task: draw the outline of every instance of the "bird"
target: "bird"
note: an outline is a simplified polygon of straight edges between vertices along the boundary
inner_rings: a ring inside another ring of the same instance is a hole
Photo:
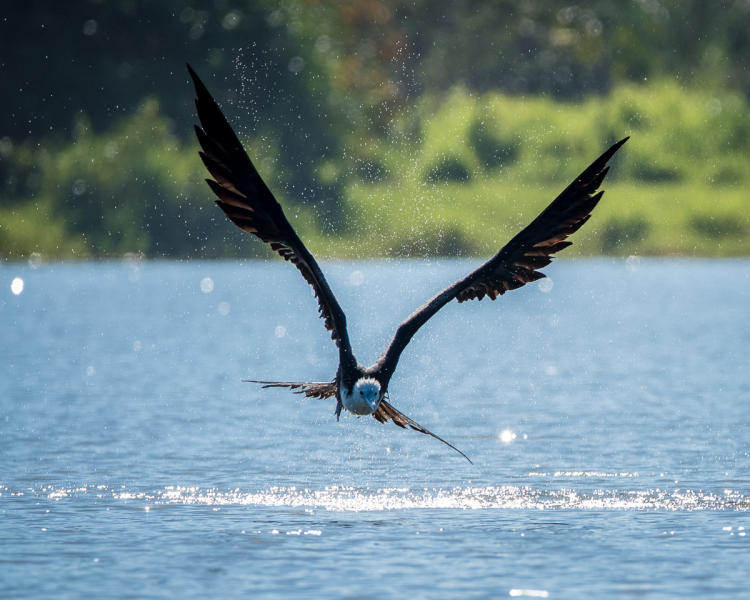
[[[261,177],[220,108],[189,63],[187,68],[194,85],[196,96],[195,102],[200,126],[193,125],[200,146],[199,155],[210,175],[206,182],[216,197],[215,202],[235,225],[260,239],[285,260],[293,264],[311,287],[317,300],[319,314],[338,350],[338,367],[333,380],[324,382],[244,380],[268,388],[286,388],[308,397],[336,400],[335,416],[338,420],[343,410],[358,416],[370,415],[382,424],[391,421],[400,428],[409,428],[438,440],[472,462],[464,452],[399,411],[389,401],[388,387],[402,353],[418,330],[445,305],[454,300],[460,303],[487,297],[493,301],[504,293],[545,277],[539,270],[551,263],[554,254],[571,245],[567,238],[586,222],[604,193],[599,188],[609,169],[608,161],[629,138],[625,137],[611,146],[566,187],[532,222],[517,234],[493,256],[468,274],[436,293],[401,322],[387,347],[372,365],[365,366],[357,362],[349,339],[345,314],[326,280],[318,263],[295,232],[275,197]]]

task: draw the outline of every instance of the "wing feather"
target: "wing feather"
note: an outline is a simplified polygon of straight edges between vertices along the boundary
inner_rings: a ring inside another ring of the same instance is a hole
[[[304,245],[286,218],[280,205],[264,182],[217,104],[193,69],[187,65],[196,90],[196,105],[201,127],[195,126],[195,132],[201,148],[200,157],[213,179],[206,180],[210,188],[217,198],[216,203],[230,220],[243,230],[256,236],[266,243],[283,258],[295,265],[313,290],[318,302],[319,312],[339,349],[342,362],[349,365],[355,364],[347,332],[345,316],[314,258]]]
[[[516,289],[527,283],[546,277],[539,270],[551,262],[554,254],[572,244],[566,238],[575,232],[590,218],[590,214],[602,197],[604,191],[597,191],[609,169],[607,162],[626,141],[627,137],[609,148],[586,169],[526,227],[515,236],[494,256],[475,270],[438,293],[416,310],[399,326],[393,339],[376,364],[377,375],[382,385],[387,383],[392,375],[401,353],[418,329],[441,308],[455,298],[459,302],[487,297],[494,300],[508,291]]]
[[[245,382],[260,384],[263,389],[270,388],[287,388],[298,394],[303,394],[307,397],[314,397],[324,399],[334,397],[337,392],[337,386],[335,381],[327,382],[284,382],[272,381],[250,380],[242,380]]]

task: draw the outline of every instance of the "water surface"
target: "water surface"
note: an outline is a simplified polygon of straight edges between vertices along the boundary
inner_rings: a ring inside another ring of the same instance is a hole
[[[750,377],[746,356],[749,345],[750,262],[742,260],[559,260],[545,270],[550,277],[496,300],[448,305],[420,331],[403,355],[389,392],[394,406],[468,453],[474,466],[432,438],[347,414],[337,424],[332,403],[242,384],[241,378],[329,380],[336,370],[336,351],[316,314],[315,300],[299,274],[284,262],[133,262],[0,265],[0,319],[4,339],[0,349],[0,598],[162,597],[237,597],[456,598],[535,597],[747,597],[750,517]],[[347,314],[355,352],[362,363],[375,360],[398,323],[435,291],[468,271],[477,261],[332,262],[322,265]],[[24,280],[20,294],[10,291],[14,277]]]

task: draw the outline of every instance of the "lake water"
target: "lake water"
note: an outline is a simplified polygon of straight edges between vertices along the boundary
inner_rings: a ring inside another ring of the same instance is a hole
[[[394,406],[468,453],[474,465],[432,438],[347,414],[337,424],[332,401],[308,400],[281,390],[260,390],[242,378],[328,380],[334,376],[337,353],[317,315],[314,298],[296,270],[282,261],[220,262],[120,262],[0,266],[0,598],[491,598],[514,597],[584,598],[745,598],[750,597],[750,318],[750,260],[560,260],[545,269],[550,278],[490,301],[449,304],[420,331],[403,355],[389,392]],[[328,262],[322,265],[348,316],[356,357],[369,365],[386,345],[399,321],[438,289],[467,272],[477,260]]]

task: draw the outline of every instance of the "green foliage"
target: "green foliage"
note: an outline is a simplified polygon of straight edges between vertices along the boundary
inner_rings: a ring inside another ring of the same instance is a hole
[[[411,112],[393,120],[381,137],[347,138],[341,157],[321,157],[315,168],[322,186],[341,187],[340,216],[331,216],[324,206],[286,203],[283,184],[288,167],[278,159],[284,150],[268,135],[245,140],[250,154],[303,239],[320,255],[371,256],[490,255],[532,218],[610,143],[627,134],[633,138],[617,155],[604,186],[608,193],[567,254],[680,254],[733,255],[750,253],[750,162],[750,110],[740,95],[682,88],[671,82],[616,88],[610,95],[571,105],[542,97],[520,97],[494,92],[477,95],[460,86],[445,96],[425,95]],[[37,251],[46,256],[118,256],[128,252],[142,252],[149,256],[265,256],[267,249],[230,225],[211,203],[195,141],[181,142],[157,103],[152,99],[104,133],[95,132],[83,117],[76,120],[72,142],[54,137],[38,145],[0,140],[0,174],[7,183],[0,190],[0,255],[17,259]],[[340,217],[343,227],[332,224]]]
[[[451,252],[488,254],[496,251],[502,241],[501,231],[512,234],[534,217],[565,185],[611,143],[628,134],[633,137],[614,159],[612,171],[604,186],[608,192],[585,231],[577,234],[570,254],[689,254],[729,255],[750,253],[750,223],[750,164],[747,160],[750,137],[741,135],[750,125],[750,111],[746,102],[734,94],[684,89],[669,81],[641,86],[623,85],[604,98],[593,98],[581,104],[560,103],[541,97],[516,97],[494,92],[478,96],[458,87],[442,100],[428,96],[421,101],[415,115],[409,115],[410,129],[418,122],[419,135],[404,139],[400,134],[406,127],[397,120],[392,125],[391,143],[379,145],[381,163],[393,165],[389,182],[376,186],[352,173],[345,195],[350,227],[342,247],[352,249],[352,239],[361,240],[360,255],[427,255],[442,251],[438,239],[451,238]],[[487,168],[487,131],[493,132],[495,149],[509,147],[510,160],[499,169]],[[443,166],[449,175],[436,176],[436,165]],[[481,131],[486,146],[476,143]],[[328,251],[339,247],[328,241]]]
[[[495,122],[482,119],[475,122],[471,127],[469,133],[469,142],[481,165],[486,169],[490,170],[510,165],[518,159],[521,145],[520,139],[503,136]]]
[[[432,166],[428,167],[425,180],[430,183],[451,182],[457,182],[468,181],[470,178],[470,172],[468,166],[464,164],[460,158],[456,156],[442,156]]]
[[[349,235],[332,238],[305,238],[314,252],[321,255],[363,258],[374,256],[434,256],[441,251],[440,239],[452,239],[451,254],[490,256],[533,219],[567,182],[521,185],[516,181],[495,178],[475,181],[471,184],[444,184],[426,189],[424,185],[400,189],[396,192],[377,186],[354,186],[346,191],[356,224]],[[749,254],[750,211],[745,187],[723,189],[713,209],[717,214],[706,216],[709,199],[716,196],[716,189],[706,183],[673,183],[654,185],[615,181],[605,184],[606,193],[587,224],[570,239],[574,243],[560,257],[608,254],[620,256],[637,255],[736,256]]]
[[[647,236],[649,229],[649,222],[641,215],[631,215],[624,218],[611,218],[604,224],[601,234],[601,246],[603,254],[623,254],[627,249],[637,254],[639,245]]]
[[[28,144],[8,150],[6,159],[12,184],[0,192],[0,252],[6,256],[17,258],[36,252],[54,256],[119,256],[133,251],[151,256],[224,256],[234,254],[245,239],[242,233],[226,226],[225,218],[212,205],[210,192],[203,181],[206,171],[200,160],[194,142],[184,144],[172,133],[170,121],[161,113],[156,100],[146,100],[131,117],[121,119],[106,133],[95,133],[85,118],[79,118],[74,127],[75,136],[69,144],[53,139],[38,147]],[[273,151],[259,140],[249,140],[247,146],[258,154],[268,154]],[[258,166],[268,180],[273,182],[275,175],[272,163],[258,160]],[[262,249],[251,244],[247,252],[264,253]],[[314,225],[315,218],[304,219]],[[302,209],[290,210],[294,215]]]
[[[615,89],[611,94],[574,104],[557,102],[541,97],[520,97],[492,92],[478,96],[461,87],[455,88],[441,101],[438,97],[426,96],[405,120],[418,123],[420,135],[406,139],[399,133],[407,127],[399,119],[392,122],[388,143],[376,146],[379,164],[399,165],[390,169],[402,181],[465,181],[472,177],[507,177],[528,182],[551,182],[576,175],[582,162],[595,156],[605,145],[630,134],[635,139],[623,152],[611,177],[649,184],[686,181],[709,182],[719,185],[736,185],[749,181],[750,169],[746,156],[750,153],[750,112],[747,102],[736,94],[686,89],[667,81],[642,86],[626,85]],[[358,155],[357,147],[350,149],[351,154]],[[494,171],[502,166],[502,173]]]
[[[689,223],[691,228],[699,235],[708,238],[714,239],[739,237],[745,234],[745,224],[737,219],[736,215],[718,215],[696,214],[690,218]]]
[[[320,230],[350,235],[349,203],[344,191],[354,182],[399,185],[411,181],[444,186],[456,181],[475,186],[488,177],[551,184],[572,175],[578,161],[627,131],[638,137],[612,175],[657,184],[709,181],[719,186],[745,185],[749,129],[745,99],[749,97],[750,9],[747,1],[657,0],[572,3],[567,0],[521,1],[348,0],[340,3],[303,0],[213,1],[82,0],[61,6],[56,0],[5,3],[0,29],[5,54],[0,62],[4,110],[0,112],[0,173],[4,237],[15,214],[30,220],[45,206],[45,219],[63,220],[60,231],[92,254],[109,254],[136,247],[150,254],[225,253],[238,238],[217,241],[218,224],[186,202],[187,173],[164,178],[164,168],[178,171],[193,163],[191,123],[194,119],[193,92],[182,63],[189,61],[197,69],[243,138],[267,139],[259,156],[274,156],[273,184],[301,214],[314,208]],[[145,98],[156,99],[171,141],[171,151],[157,138],[152,144],[161,154],[136,150],[117,128],[134,118]],[[121,159],[109,161],[104,145],[114,141]],[[190,225],[188,243],[183,240],[174,219]],[[658,81],[678,81],[692,91],[684,102],[682,88]],[[124,174],[105,177],[110,161]],[[152,201],[141,200],[151,184]],[[60,153],[64,164],[50,167]]]

